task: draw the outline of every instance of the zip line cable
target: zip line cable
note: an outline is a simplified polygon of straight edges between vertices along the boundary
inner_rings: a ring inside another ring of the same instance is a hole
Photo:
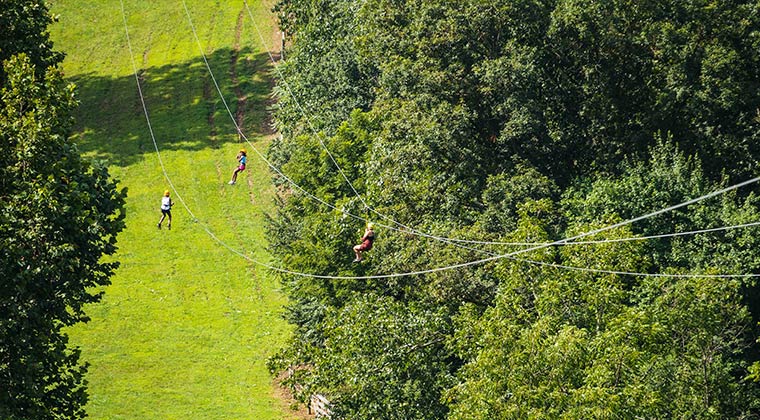
[[[690,200],[633,218],[567,238],[544,244],[504,254],[495,255],[487,258],[444,267],[420,271],[408,274],[427,274],[444,270],[465,267],[517,256],[524,253],[547,248],[551,246],[566,244],[577,239],[594,235],[609,230],[627,225],[659,215],[725,193],[756,182],[760,181],[760,176],[750,179]],[[753,274],[745,274],[741,275],[724,275],[734,277],[745,277],[756,276]],[[387,275],[383,277],[398,277],[404,273]],[[375,278],[375,276],[364,276],[367,278]],[[702,275],[696,275],[698,278]]]
[[[308,197],[333,210],[337,211],[357,220],[367,222],[367,219],[340,208],[319,198],[306,190],[286,175],[277,167],[268,160],[251,142],[238,124],[224,96],[211,68],[201,44],[185,1],[183,0],[183,5],[195,39],[204,62],[208,70],[213,83],[218,94],[228,115],[231,119],[239,136],[248,144],[260,159],[264,162],[275,172],[302,193]],[[377,223],[377,225],[391,230],[404,231],[384,224]]]
[[[244,5],[262,45],[288,93],[323,148],[348,185],[367,210],[382,218],[402,227],[400,231],[441,241],[449,244],[460,243],[487,245],[530,246],[539,245],[535,243],[523,243],[492,241],[469,240],[456,238],[451,238],[434,235],[414,229],[378,212],[367,204],[359,194],[336,161],[333,155],[324,143],[305,110],[287,82],[267,44],[246,0],[243,0]],[[629,239],[633,240],[642,240],[652,238],[659,238],[678,235],[667,234]],[[615,242],[622,240],[604,240],[600,241],[592,241],[582,242],[585,244]],[[724,228],[727,229],[754,226],[760,224],[760,222]],[[700,233],[721,230],[721,228],[693,232]],[[198,37],[193,26],[193,31],[197,41]],[[389,228],[389,226],[378,224],[383,227]],[[473,250],[472,248],[463,247],[461,248]],[[681,235],[692,234],[686,232]]]
[[[512,256],[535,250],[543,249],[550,246],[565,244],[574,240],[593,235],[619,227],[627,225],[659,215],[692,204],[711,198],[756,182],[760,181],[760,177],[754,177],[754,178],[720,189],[699,197],[674,205],[630,219],[613,224],[606,227],[600,228],[584,233],[560,240],[513,252],[503,256]]]
[[[643,236],[585,241],[575,241],[563,245],[580,245],[601,244],[658,239],[693,235],[697,234],[710,233],[752,227],[760,226],[760,221],[736,225],[725,226],[698,230]],[[452,240],[453,242],[490,245],[532,246],[545,244],[550,242],[497,242],[487,241],[465,240]]]
[[[427,274],[481,264],[503,258],[513,258],[517,255],[532,251],[546,248],[550,246],[570,244],[574,240],[593,235],[642,220],[722,194],[758,181],[760,176],[672,206],[631,219],[564,239],[505,254],[496,255],[486,258],[442,267],[403,273],[363,276],[338,276],[318,275],[288,270],[255,260],[228,245],[213,233],[205,224],[201,223],[188,206],[172,182],[163,163],[152,126],[139,79],[130,39],[123,0],[120,0],[121,9],[130,56],[141,103],[154,147],[164,176],[194,222],[198,223],[210,237],[225,248],[239,256],[253,263],[281,273],[297,276],[314,278],[355,280],[362,279],[382,279]],[[754,274],[702,275],[698,274],[684,275],[675,275],[659,274],[659,276],[728,277],[740,277],[757,276]],[[636,273],[616,272],[575,267],[575,269],[590,271],[637,275],[647,275],[647,273]],[[568,266],[553,265],[556,267],[574,269]],[[552,264],[533,261],[538,264],[550,265]]]
[[[425,237],[447,243],[459,242],[466,243],[478,243],[458,239],[439,236],[417,230],[390,217],[379,212],[375,209],[367,204],[365,200],[360,195],[337,162],[330,150],[325,145],[307,113],[296,96],[291,89],[279,67],[264,38],[246,0],[243,0],[246,9],[264,49],[267,53],[283,85],[321,145],[330,158],[332,162],[356,196],[368,211],[402,228],[400,229],[378,224],[381,226],[406,233],[410,233],[417,236]],[[512,243],[507,244],[519,246],[526,244]]]
[[[599,269],[584,267],[570,266],[561,264],[551,263],[516,257],[506,257],[511,260],[525,263],[562,269],[566,270],[606,274],[622,275],[642,277],[681,278],[732,278],[741,277],[745,278],[752,277],[760,277],[760,274],[673,274],[636,272]],[[758,225],[760,222],[756,222],[748,224],[704,230],[707,231],[726,230],[730,228],[746,227],[748,225]],[[638,237],[632,237],[630,238],[622,238],[610,240],[606,243],[611,243],[652,238]],[[564,245],[598,244],[603,241],[579,241],[566,244]],[[499,255],[493,252],[472,248],[466,248],[474,251],[478,251],[493,256]],[[657,235],[658,237],[669,236],[678,236],[681,234],[670,234],[666,235]],[[704,233],[695,231],[694,233]]]
[[[712,228],[699,230],[661,234],[637,237],[622,238],[588,241],[575,241],[565,245],[578,245],[601,244],[634,241],[665,238],[676,237],[698,234],[708,233],[731,230],[750,227],[760,226],[760,222],[750,222],[750,223]]]
[[[228,105],[214,75],[201,44],[194,24],[185,0],[182,1],[195,40],[208,71],[222,102],[238,133],[254,150],[268,166],[307,196],[334,210],[338,211],[358,220],[367,221],[367,219],[344,210],[322,200],[302,188],[283,173],[263,156],[258,151],[243,132]],[[434,239],[457,246],[455,242],[461,243],[489,245],[526,246],[544,245],[549,243],[484,241],[468,240],[442,237],[421,232],[390,219],[394,223],[406,229],[400,229],[378,223],[382,227],[408,234],[413,234]],[[668,234],[607,240],[576,242],[580,244],[589,244],[615,242],[686,235],[760,225],[760,222],[742,225],[673,234]],[[334,163],[354,192],[358,194],[335,161],[330,151],[326,148],[311,121],[287,82],[284,82],[284,86],[314,132],[320,140],[323,148],[330,156]],[[274,57],[269,49],[246,0],[244,0],[245,7],[261,42],[281,80],[285,80]],[[378,213],[371,208],[359,197],[367,209],[380,216],[386,217]],[[475,248],[462,247],[460,248],[477,251]]]
[[[641,277],[681,278],[735,278],[740,277],[744,278],[755,277],[760,277],[760,274],[676,274],[654,273],[620,271],[570,266],[513,257],[507,257],[510,259],[531,264],[551,267],[568,270],[597,273],[606,274],[623,275]]]
[[[181,0],[192,32],[202,58],[222,102],[239,136],[244,139],[259,157],[274,171],[292,185],[307,196],[332,209],[358,220],[369,222],[367,218],[362,217],[328,203],[307,191],[287,176],[260,153],[243,132],[227,103],[210,66],[185,0]],[[458,242],[464,242],[425,233],[416,230],[379,213],[367,205],[358,193],[335,160],[332,154],[323,142],[309,118],[305,116],[306,112],[299,102],[287,83],[285,83],[286,89],[304,116],[308,124],[317,137],[322,147],[327,153],[345,180],[367,210],[371,211],[381,217],[394,223],[401,228],[379,223],[375,223],[381,227],[407,234],[425,237],[447,243]],[[246,7],[249,15],[254,22],[254,27],[259,36],[270,59],[274,64],[275,69],[283,80],[285,80],[273,56],[269,50],[246,2]],[[508,245],[523,246],[530,246],[525,244],[511,243]]]
[[[366,279],[400,277],[405,275],[426,274],[447,270],[482,264],[504,258],[513,257],[524,253],[547,248],[551,246],[560,245],[585,237],[594,235],[609,230],[627,225],[659,215],[725,193],[756,182],[760,181],[760,177],[757,177],[717,190],[702,196],[640,216],[613,224],[608,226],[583,233],[567,238],[544,244],[504,254],[497,255],[486,258],[453,265],[408,273],[401,273],[385,275],[371,276],[364,276],[359,278]],[[749,276],[745,274],[735,276]]]

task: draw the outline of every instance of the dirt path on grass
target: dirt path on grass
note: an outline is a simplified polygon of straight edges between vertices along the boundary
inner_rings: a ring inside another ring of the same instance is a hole
[[[246,18],[247,11],[244,7],[238,15],[235,32],[235,38],[230,59],[230,74],[235,95],[237,99],[237,107],[234,115],[237,123],[242,131],[245,126],[245,110],[249,99],[240,87],[238,69],[241,47],[240,43],[243,23]],[[280,377],[272,380],[273,391],[272,395],[278,400],[283,408],[289,411],[288,419],[295,420],[312,420],[315,416],[309,413],[305,405],[297,403],[289,389],[281,384]],[[276,99],[272,94],[262,103],[266,111],[259,127],[260,133],[266,136],[275,135],[273,116],[270,110]],[[244,74],[253,74],[257,71],[263,71],[258,60],[247,59],[242,65]],[[270,93],[275,86],[275,82],[273,65],[268,58],[263,65],[267,72],[266,76]],[[255,204],[254,194],[255,190],[252,178],[248,176],[247,181],[251,204]],[[281,56],[281,52],[269,51],[269,46],[261,46],[271,53],[274,60],[279,61]],[[271,35],[273,39],[280,34],[276,24]]]
[[[238,74],[238,62],[241,48],[240,43],[242,29],[245,16],[245,10],[243,9],[238,14],[235,32],[235,39],[234,41],[230,59],[230,75],[232,82],[233,88],[237,101],[234,115],[237,126],[242,130],[244,126],[245,109],[247,100],[247,97],[240,87],[240,84]]]
[[[238,72],[238,66],[241,48],[241,36],[244,20],[246,17],[246,10],[242,9],[238,14],[235,31],[235,37],[232,50],[230,56],[230,76],[236,99],[236,107],[234,115],[235,121],[240,131],[245,132],[245,112],[247,104],[247,96],[240,87],[240,82]],[[253,181],[251,177],[247,177],[247,181],[250,203],[256,205],[253,186]],[[239,140],[243,142],[243,135],[238,131]]]
[[[142,54],[142,62],[140,68],[136,72],[136,78],[139,89],[135,91],[136,97],[134,105],[134,112],[137,114],[143,114],[143,102],[144,98],[142,98],[141,90],[145,83],[146,79],[145,75],[148,57],[150,48],[146,48]],[[141,153],[145,152],[145,148],[141,137],[139,137],[137,146]],[[149,40],[149,45],[153,33],[151,31],[148,38]]]

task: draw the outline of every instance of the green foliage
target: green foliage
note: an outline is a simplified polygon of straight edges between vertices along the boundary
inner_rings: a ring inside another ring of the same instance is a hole
[[[276,258],[288,267],[311,273],[350,275],[401,273],[457,264],[521,249],[515,246],[480,245],[479,241],[518,242],[553,241],[683,202],[756,174],[759,153],[760,11],[756,2],[672,1],[658,2],[608,1],[469,0],[456,2],[381,0],[326,2],[283,0],[275,7],[292,42],[277,117],[284,136],[269,152],[297,184],[337,207],[387,224],[364,265],[349,267],[350,251],[363,222],[327,211],[284,183],[279,209],[270,226]],[[461,321],[441,333],[449,338],[448,357],[467,363],[445,401],[453,418],[741,417],[757,409],[757,387],[742,381],[759,348],[748,340],[751,322],[760,319],[755,282],[747,278],[722,284],[704,279],[661,280],[589,271],[598,270],[646,273],[759,273],[757,228],[744,228],[680,237],[544,249],[515,258],[451,271],[372,282],[287,279],[288,292],[294,299],[289,311],[298,333],[281,366],[309,365],[320,380],[320,391],[335,396],[338,417],[380,412],[399,402],[345,395],[345,387],[391,388],[406,396],[403,377],[437,375],[439,383],[447,383],[449,371],[420,372],[404,364],[393,364],[393,376],[344,376],[337,366],[351,363],[342,348],[354,348],[348,336],[340,336],[341,347],[329,346],[341,319],[363,295],[378,295],[409,311],[432,305]],[[605,234],[603,238],[654,235],[736,225],[759,221],[757,194],[743,189]],[[472,240],[468,245],[415,236],[412,229],[431,235]],[[360,117],[371,121],[359,135],[340,142],[346,128],[359,129]],[[318,139],[331,151],[357,192],[350,189]],[[353,337],[362,337],[374,327],[358,321],[350,327]],[[289,88],[309,106],[300,111],[283,92]],[[688,337],[679,332],[692,312],[698,315]],[[704,337],[713,337],[717,347],[706,354]],[[718,330],[709,320],[720,320],[726,328]]]
[[[3,36],[0,40],[0,62],[10,59],[14,55],[25,53],[33,65],[37,77],[42,78],[47,68],[58,64],[65,58],[62,52],[54,51],[47,27],[56,20],[49,12],[46,2],[42,0],[34,1],[3,1],[0,5],[0,28],[3,28]],[[5,70],[0,70],[0,85],[4,85],[7,77]]]
[[[281,28],[293,41],[287,53],[288,60],[278,67],[282,80],[275,90],[278,100],[276,107],[279,122],[288,121],[288,123],[278,125],[279,130],[288,137],[316,129],[325,130],[330,134],[345,120],[354,109],[368,109],[371,98],[371,70],[358,61],[352,39],[356,16],[356,3],[350,0],[305,2],[285,0],[277,3],[274,9],[279,14]]]
[[[335,404],[336,418],[359,419],[420,419],[443,418],[447,409],[439,400],[440,392],[452,384],[451,364],[443,344],[449,326],[441,312],[415,305],[407,306],[391,299],[370,293],[352,300],[343,308],[327,315],[325,344],[317,354],[314,388],[330,390],[328,395]]]
[[[462,382],[447,393],[453,405],[452,419],[533,418],[660,418],[675,415],[686,418],[743,418],[756,410],[758,396],[756,387],[736,380],[734,373],[745,365],[739,356],[749,343],[745,332],[749,316],[742,302],[740,282],[701,278],[675,279],[648,278],[640,280],[614,274],[580,273],[552,267],[520,269],[518,263],[508,263],[495,305],[482,314],[469,308],[458,317],[455,349],[470,362],[460,371]],[[559,257],[562,264],[588,267],[613,265],[622,269],[640,267],[647,258],[642,245],[629,242],[622,246],[615,243],[564,248]],[[622,230],[606,238],[627,237],[631,233]]]
[[[123,229],[125,191],[119,191],[104,166],[90,164],[83,160],[68,139],[71,128],[71,113],[74,106],[73,87],[64,83],[59,72],[50,69],[38,79],[31,61],[22,54],[5,62],[4,70],[8,82],[0,91],[2,107],[0,111],[0,198],[0,278],[0,383],[4,391],[0,396],[0,416],[11,419],[84,418],[83,407],[87,399],[83,375],[87,369],[79,361],[79,350],[69,348],[67,335],[61,329],[89,319],[83,313],[83,305],[100,300],[100,294],[93,292],[93,287],[107,285],[118,263],[102,260],[115,252],[116,235]]]
[[[486,209],[482,212],[481,221],[485,231],[503,233],[511,232],[517,227],[518,211],[526,201],[537,201],[542,199],[555,200],[558,194],[556,184],[533,168],[518,165],[511,173],[500,173],[489,177],[487,187],[483,192],[483,203]],[[550,225],[559,222],[557,217]],[[544,214],[543,217],[550,217],[550,214]]]
[[[708,180],[704,174],[699,159],[685,156],[673,142],[662,141],[651,150],[651,157],[646,161],[627,163],[623,174],[617,178],[599,178],[586,188],[571,189],[566,194],[565,205],[576,219],[589,221],[602,219],[611,214],[616,214],[626,219],[647,213],[706,194],[725,186],[726,182],[714,183]],[[753,251],[757,245],[757,228],[752,227],[735,230],[720,231],[697,235],[693,237],[678,237],[647,242],[648,253],[653,256],[658,266],[658,271],[670,266],[703,271],[713,268],[721,272],[754,272],[760,268],[759,255]],[[757,196],[753,193],[740,196],[733,192],[634,224],[635,232],[645,236],[671,232],[684,232],[750,223],[760,219]]]
[[[391,208],[395,219],[405,224],[421,225],[420,215],[426,215],[436,221],[471,224],[480,207],[476,204],[484,185],[486,164],[482,158],[488,154],[477,142],[477,135],[473,131],[472,113],[466,106],[456,105],[427,96],[409,100],[392,100],[377,106],[384,126],[372,143],[372,159],[367,162],[366,177],[371,179],[369,195],[372,199],[371,205],[386,213]]]

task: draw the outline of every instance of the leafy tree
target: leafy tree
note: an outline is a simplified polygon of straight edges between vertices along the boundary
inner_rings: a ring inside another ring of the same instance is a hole
[[[412,229],[434,235],[482,241],[523,242],[557,240],[590,227],[634,217],[694,197],[754,174],[757,168],[760,13],[757,2],[532,0],[467,0],[455,2],[412,0],[315,1],[281,0],[276,8],[292,43],[280,90],[277,119],[284,135],[269,150],[275,162],[302,187],[339,208],[388,223],[399,230],[378,229],[379,239],[365,264],[350,266],[350,248],[363,222],[326,210],[283,182],[278,212],[272,221],[273,255],[287,267],[318,274],[358,275],[415,271],[508,252],[519,247],[439,242],[413,234]],[[759,346],[748,346],[747,310],[755,321],[760,319],[754,281],[728,282],[725,290],[705,280],[666,283],[557,267],[563,265],[652,273],[758,272],[756,227],[693,236],[530,253],[539,265],[518,259],[446,272],[377,281],[283,278],[292,303],[287,314],[298,329],[283,364],[314,366],[322,391],[336,398],[338,413],[382,413],[361,395],[361,384],[411,397],[394,378],[416,376],[436,384],[448,383],[450,371],[424,372],[403,363],[390,363],[388,376],[344,375],[338,368],[350,358],[328,341],[352,348],[349,335],[340,335],[341,318],[361,306],[359,295],[379,296],[409,310],[437,307],[446,319],[461,312],[463,321],[452,328],[440,323],[442,334],[459,338],[435,358],[469,362],[446,402],[455,418],[526,417],[525,406],[538,417],[671,416],[740,416],[754,409],[755,388],[740,381]],[[758,220],[756,194],[742,190],[634,225],[609,236],[648,235],[749,223]],[[731,326],[719,331],[706,322],[696,334],[721,342],[705,377],[692,369],[705,348],[697,340],[678,351],[667,342],[692,310]],[[362,337],[374,327],[360,320],[351,324],[351,336]],[[331,160],[335,158],[362,199],[357,198]],[[665,388],[671,377],[679,381],[680,396]],[[655,300],[657,285],[665,289],[669,302]],[[687,387],[689,381],[711,385],[701,390]],[[417,394],[423,407],[433,394]],[[641,335],[641,342],[627,343],[625,338]],[[359,390],[346,397],[346,383]],[[302,98],[306,115],[292,100]],[[685,407],[702,400],[697,412]],[[676,290],[693,301],[667,293]]]
[[[443,343],[449,327],[445,317],[440,312],[416,305],[406,305],[385,297],[369,294],[351,300],[349,304],[327,317],[325,346],[318,352],[315,361],[314,388],[327,390],[329,398],[335,403],[335,417],[349,419],[420,419],[443,418],[448,410],[439,399],[441,391],[451,385],[453,378],[450,374],[452,366]]]
[[[655,131],[671,132],[682,140],[689,154],[698,153],[703,157],[711,179],[720,176],[720,169],[728,167],[745,177],[754,167],[752,140],[758,132],[756,88],[759,82],[757,41],[760,23],[756,2],[729,2],[673,1],[642,4],[623,0],[603,3],[584,1],[467,1],[454,4],[437,2],[362,1],[360,25],[366,29],[357,31],[360,51],[379,70],[377,102],[387,99],[443,101],[466,108],[471,115],[476,140],[490,146],[492,164],[518,157],[552,176],[559,185],[566,185],[573,177],[601,169],[613,170],[625,155],[645,157]]]
[[[500,269],[504,274],[495,305],[481,312],[465,306],[458,319],[455,345],[461,357],[469,361],[460,372],[462,381],[448,393],[452,408],[451,419],[534,418],[561,418],[576,419],[599,418],[746,418],[757,409],[757,388],[736,378],[736,372],[747,368],[740,355],[749,344],[746,330],[749,323],[748,311],[742,301],[740,282],[700,278],[673,279],[635,278],[613,274],[572,271],[555,266],[526,266],[522,263],[506,262]],[[560,262],[566,265],[627,270],[642,266],[648,258],[642,245],[628,242],[623,245],[612,243],[604,245],[566,247],[559,253]],[[550,262],[557,256],[546,253],[539,261]],[[605,237],[630,236],[624,229]]]
[[[371,88],[372,70],[358,61],[352,40],[356,16],[356,2],[350,0],[306,2],[285,0],[277,3],[274,9],[280,17],[280,26],[291,41],[287,54],[288,59],[278,67],[278,73],[282,78],[275,90],[278,100],[276,107],[278,122],[288,122],[277,126],[285,136],[285,148],[290,138],[302,134],[314,135],[314,130],[323,130],[331,136],[354,109],[368,110],[372,95]]]
[[[0,28],[3,28],[3,36],[0,40],[0,63],[19,53],[25,53],[33,64],[37,76],[40,77],[48,67],[56,65],[63,61],[63,53],[52,50],[53,45],[46,27],[56,20],[49,12],[46,1],[17,1],[3,0],[0,4]],[[0,85],[4,85],[7,77],[4,70],[0,70]]]
[[[647,161],[627,162],[623,174],[616,178],[600,177],[587,185],[568,190],[565,195],[564,204],[569,214],[573,214],[575,220],[590,222],[616,214],[628,219],[701,196],[725,186],[725,181],[716,184],[705,177],[700,158],[685,155],[673,141],[661,141],[651,149],[651,156]],[[653,257],[653,272],[661,272],[669,267],[706,271],[713,269],[723,273],[750,274],[760,271],[760,257],[755,251],[759,245],[757,226],[745,228],[650,240],[645,245],[648,254]],[[758,198],[754,192],[735,191],[636,223],[632,228],[638,234],[645,236],[716,228],[755,222],[760,218]],[[749,308],[756,320],[760,318],[760,308],[756,296],[757,284],[750,278],[742,280]]]
[[[103,166],[90,164],[82,159],[68,138],[72,124],[71,112],[75,104],[72,85],[65,84],[59,71],[51,68],[39,76],[32,62],[24,53],[6,61],[3,68],[8,81],[0,90],[0,280],[0,396],[0,417],[7,419],[56,419],[83,418],[87,396],[84,377],[86,366],[79,361],[79,349],[68,347],[68,339],[62,328],[87,320],[82,305],[98,301],[101,293],[93,292],[93,287],[107,285],[118,263],[102,259],[116,251],[116,236],[123,226],[125,191],[119,191]]]
[[[357,239],[358,222],[340,211],[343,210],[354,215],[364,215],[366,211],[345,182],[343,176],[337,172],[330,157],[306,135],[296,137],[293,141],[299,145],[300,152],[282,167],[287,176],[304,190],[317,197],[322,203],[304,194],[301,189],[289,194],[287,201],[282,201],[277,217],[273,218],[269,228],[273,239],[269,244],[273,252],[279,254],[291,269],[323,274],[350,274],[350,258],[346,262],[346,256],[353,255],[349,244]],[[345,175],[354,180],[353,184],[361,193],[365,189],[360,175],[368,145],[377,126],[370,115],[355,110],[350,120],[341,125],[334,136],[323,139],[327,146],[335,155]],[[295,299],[312,298],[334,305],[341,305],[339,296],[344,287],[350,291],[364,286],[356,283],[344,284],[331,281],[317,281],[285,276],[283,280]],[[334,205],[336,209],[329,208],[324,203]]]

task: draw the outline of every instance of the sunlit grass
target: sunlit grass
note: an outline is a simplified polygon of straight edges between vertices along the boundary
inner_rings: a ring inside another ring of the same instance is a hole
[[[126,229],[119,237],[119,268],[101,303],[86,308],[93,320],[70,330],[72,344],[80,346],[88,363],[90,402],[87,409],[92,419],[282,419],[291,416],[286,403],[277,400],[264,362],[283,342],[290,331],[280,315],[285,300],[272,276],[258,266],[234,254],[213,240],[203,228],[211,229],[227,245],[259,261],[267,261],[263,214],[272,211],[272,190],[266,166],[249,152],[249,169],[241,175],[237,186],[226,185],[235,164],[235,154],[242,144],[213,87],[194,40],[181,1],[124,1],[135,60],[142,73],[145,96],[162,162],[176,190],[172,229],[157,230],[161,194],[169,187],[153,145],[140,104],[125,37],[119,2],[52,1],[52,10],[61,20],[50,29],[57,48],[66,52],[65,75],[79,86],[81,105],[75,139],[84,155],[108,161],[111,172],[128,191]],[[245,129],[258,150],[265,152],[269,139],[260,131],[263,105],[269,90],[263,50],[242,2],[187,1],[205,51],[230,107],[237,106],[229,69],[239,13],[246,13],[240,36],[241,53],[237,71],[248,98]],[[273,23],[268,4],[250,1],[265,34],[273,34]],[[193,219],[180,202],[181,196],[197,219]]]

